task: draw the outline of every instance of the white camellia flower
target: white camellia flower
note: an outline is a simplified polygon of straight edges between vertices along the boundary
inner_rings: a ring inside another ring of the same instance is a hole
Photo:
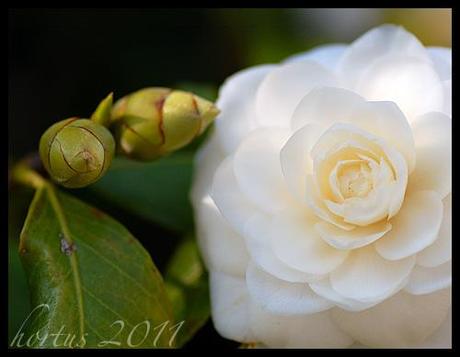
[[[192,198],[200,247],[210,275],[212,317],[216,330],[225,338],[266,347],[318,347],[333,348],[353,346],[388,347],[450,347],[451,340],[451,50],[446,48],[426,48],[412,35],[400,27],[386,25],[369,31],[350,45],[323,46],[290,58],[280,64],[256,66],[239,72],[228,79],[221,88],[217,105],[221,111],[212,134],[197,156]]]

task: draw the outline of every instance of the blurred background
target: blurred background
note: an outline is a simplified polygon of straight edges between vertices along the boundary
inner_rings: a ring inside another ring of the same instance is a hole
[[[260,63],[276,62],[291,54],[307,50],[313,46],[330,42],[350,42],[362,33],[377,25],[388,22],[402,25],[412,32],[426,45],[451,46],[451,10],[439,9],[274,9],[156,10],[21,10],[9,12],[9,49],[8,53],[9,65],[8,108],[10,156],[17,157],[37,147],[40,134],[53,122],[74,114],[88,115],[99,100],[112,90],[118,97],[139,88],[153,85],[176,86],[182,82],[196,82],[218,87],[227,76],[245,67]]]
[[[317,45],[333,42],[350,42],[370,28],[385,23],[399,24],[415,34],[425,45],[451,47],[451,9],[177,9],[43,10],[11,9],[8,18],[8,142],[10,163],[37,149],[40,136],[52,123],[70,116],[88,116],[102,98],[113,90],[116,98],[146,86],[164,86],[191,90],[211,100],[215,99],[219,85],[231,74],[243,68],[260,63],[277,62],[294,53],[305,51]],[[130,173],[110,173],[91,189],[76,190],[71,193],[107,212],[127,226],[151,254],[158,267],[162,269],[182,236],[193,231],[193,218],[187,195],[192,174],[192,160],[199,141],[179,153],[181,160],[159,162],[148,168],[137,168],[144,179],[133,192],[121,184],[130,178]],[[16,188],[9,193],[9,335],[10,341],[29,309],[27,286],[16,249],[18,237],[31,197],[31,191]],[[210,345],[233,348],[239,346],[218,336],[209,320],[204,327],[186,347],[197,348]],[[165,211],[159,212],[163,200],[171,203]],[[176,198],[171,200],[168,192]],[[160,185],[163,192],[157,192]]]

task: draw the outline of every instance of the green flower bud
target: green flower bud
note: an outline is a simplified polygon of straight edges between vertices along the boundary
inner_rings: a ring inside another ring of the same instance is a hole
[[[96,181],[101,178],[110,165],[114,154],[115,146],[114,140],[110,132],[105,127],[94,122],[88,119],[80,119],[73,117],[56,123],[47,129],[41,138],[39,146],[40,156],[44,166],[52,179],[63,186],[70,188],[84,187]]]
[[[189,92],[157,87],[141,89],[115,102],[112,113],[112,119],[115,125],[116,136],[119,149],[121,153],[134,159],[143,160],[152,160],[183,147],[189,143],[196,137],[204,132],[220,111],[212,103]]]

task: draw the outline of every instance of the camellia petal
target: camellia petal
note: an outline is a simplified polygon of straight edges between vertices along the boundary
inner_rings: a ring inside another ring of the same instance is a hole
[[[370,302],[364,302],[348,298],[341,295],[334,289],[332,287],[328,277],[324,279],[317,282],[308,283],[314,292],[328,300],[332,301],[337,306],[345,310],[350,311],[361,311],[369,308],[375,305],[382,300],[378,300]]]
[[[327,311],[310,314],[302,314],[291,316],[277,315],[271,313],[257,304],[251,304],[251,325],[254,336],[266,346],[274,348],[341,348],[346,347],[352,344],[353,340],[342,331],[334,324]]]
[[[254,263],[258,265],[263,270],[279,279],[291,282],[305,282],[319,280],[318,276],[309,274],[292,268],[280,260],[274,253],[271,246],[271,242],[268,230],[270,229],[270,217],[261,213],[251,217],[248,221],[245,227],[245,232],[246,244],[250,255]]]
[[[389,222],[383,221],[364,227],[357,227],[350,231],[343,230],[329,223],[322,221],[315,224],[315,228],[322,239],[330,245],[341,250],[347,250],[359,248],[369,244],[384,236],[387,232],[391,230],[392,226]]]
[[[357,227],[356,226],[343,221],[343,218],[335,215],[329,210],[325,203],[320,196],[316,183],[311,174],[306,176],[306,192],[305,197],[307,203],[313,212],[320,218],[330,223],[335,225],[340,228],[346,230],[351,230]]]
[[[347,258],[348,252],[335,249],[324,242],[314,228],[314,224],[318,221],[307,214],[300,212],[285,211],[280,213],[273,218],[271,228],[269,232],[272,241],[272,245],[275,255],[285,263],[293,268],[310,274],[321,275],[328,273],[336,268]]]
[[[278,211],[291,204],[291,196],[286,186],[280,164],[279,153],[289,136],[289,131],[271,128],[257,129],[252,133],[243,141],[234,155],[233,163],[233,167],[236,179],[242,192],[254,203],[262,210],[272,213]]]
[[[352,113],[350,122],[362,129],[384,139],[404,156],[408,167],[409,173],[412,172],[415,167],[416,154],[415,153],[415,146],[411,128],[407,119],[394,102],[365,102]]]
[[[441,85],[441,81],[432,64],[423,60],[401,56],[396,56],[393,59],[383,58],[377,61],[363,76],[361,80],[358,84],[358,92],[362,94],[367,100],[382,100],[395,102],[411,123],[417,116],[430,111],[441,111],[443,106],[444,97]]]
[[[290,119],[296,107],[300,101],[309,91],[318,86],[333,86],[337,85],[337,80],[332,72],[314,61],[303,61],[283,64],[269,73],[260,85],[257,94],[256,102],[257,120],[261,126],[268,126],[289,127]]]
[[[206,229],[198,228],[198,240],[204,259],[209,270],[220,271],[232,275],[244,277],[249,258],[244,239],[231,229],[229,225],[224,219],[214,203],[210,196],[205,196],[195,212],[195,216],[199,227],[206,227]],[[214,239],[219,235],[219,240]]]
[[[327,157],[333,149],[344,148],[346,143],[353,143],[355,147],[361,148],[361,147],[365,148],[379,157],[385,156],[396,171],[401,166],[407,166],[401,154],[388,144],[384,139],[362,129],[355,125],[348,123],[343,123],[339,122],[331,126],[318,140],[312,150],[311,155],[315,162],[320,161]]]
[[[448,262],[433,268],[428,268],[416,265],[411,273],[410,278],[405,288],[406,291],[412,294],[419,295],[428,294],[451,286],[452,280],[452,270],[451,261]]]
[[[403,55],[424,60],[431,64],[429,56],[426,50],[417,38],[400,26],[390,25],[385,25],[375,28],[369,31],[353,42],[347,49],[343,55],[339,65],[340,72],[352,88],[359,81],[366,70],[379,59],[392,55]]]
[[[372,150],[364,145],[354,140],[345,139],[341,144],[333,147],[320,157],[316,156],[314,163],[314,172],[317,183],[323,198],[340,204],[344,203],[347,198],[368,196],[374,189],[382,188],[382,184],[389,184],[393,179],[392,170],[384,159],[378,158]],[[359,177],[363,178],[360,185],[356,186],[351,186],[352,181]]]
[[[242,342],[253,342],[254,338],[251,329],[249,317],[251,300],[249,296],[244,278],[236,277],[222,273],[210,271],[211,316],[215,327],[219,334],[226,338]]]
[[[302,283],[291,283],[278,279],[267,273],[261,270],[253,263],[249,263],[246,274],[246,280],[249,292],[252,298],[265,309],[274,314],[287,315],[313,313],[323,311],[329,309],[332,305],[332,303],[314,293],[310,288],[308,284]]]
[[[200,201],[204,197],[210,193],[214,174],[219,165],[226,156],[220,146],[216,136],[212,135],[203,144],[195,156],[194,164],[195,164],[193,183],[191,191],[191,201],[195,206],[199,206],[201,204],[194,201]]]
[[[452,81],[450,80],[446,80],[442,82],[442,86],[444,95],[444,98],[443,113],[451,117],[452,115]]]
[[[313,165],[309,152],[323,131],[323,127],[321,125],[310,123],[293,134],[282,148],[280,154],[280,160],[283,173],[285,179],[288,187],[292,194],[301,204],[305,204],[306,184],[306,175],[312,173]]]
[[[230,224],[233,229],[241,235],[244,235],[244,226],[249,218],[259,210],[244,196],[239,187],[233,172],[233,158],[230,156],[225,159],[219,166],[216,171],[214,177],[211,190],[211,197],[214,201],[222,215]]]
[[[349,255],[345,262],[330,274],[330,278],[332,286],[340,295],[353,299],[364,301],[372,301],[378,299],[382,296],[390,294],[396,290],[400,285],[402,281],[408,277],[415,263],[415,257],[410,257],[396,261],[390,261],[380,257],[372,246],[367,246],[360,249],[353,250]]]
[[[381,256],[390,260],[397,260],[411,256],[432,244],[436,239],[441,225],[443,212],[443,204],[438,194],[433,191],[419,191],[414,193],[409,193],[405,199],[404,204],[397,216],[392,219],[393,229],[382,238],[375,243],[376,249]]]
[[[291,128],[295,131],[310,123],[314,123],[323,124],[326,128],[338,122],[348,122],[352,119],[352,115],[356,109],[365,104],[365,99],[353,92],[342,88],[332,87],[317,87],[309,92],[300,102],[294,112],[291,121]]]
[[[443,198],[451,192],[452,180],[452,120],[444,114],[433,112],[424,115],[418,118],[413,124],[413,130],[416,148],[417,162],[416,168],[410,178],[410,187],[414,190],[436,190]]]
[[[314,163],[315,170],[325,163],[334,162],[331,158],[331,151],[343,160],[347,160],[359,158],[360,151],[365,150],[377,157],[382,158],[390,164],[394,173],[395,185],[391,195],[386,198],[391,200],[388,206],[388,215],[391,217],[398,212],[403,200],[408,178],[408,171],[407,164],[401,153],[391,146],[383,139],[363,130],[355,125],[348,123],[336,123],[327,130],[318,140],[311,152]],[[381,210],[376,209],[376,216],[373,218],[368,214],[369,218],[364,218],[357,222],[352,221],[351,216],[346,218],[346,222],[360,225],[372,223],[381,218],[377,214],[382,214]],[[307,194],[313,190],[307,189]],[[309,202],[313,202],[310,197]],[[331,205],[339,209],[341,208]]]
[[[388,348],[416,346],[422,342],[439,327],[446,317],[451,303],[451,292],[449,288],[434,293],[425,295],[413,295],[403,291],[375,306],[361,312],[350,312],[340,309],[332,309],[331,315],[336,323],[347,333],[359,342],[367,346]]]
[[[215,105],[220,109],[220,113],[215,121],[216,135],[226,152],[230,153],[235,150],[243,138],[251,131],[257,127],[255,120],[255,98],[257,91],[259,85],[268,73],[276,67],[275,65],[260,65],[244,70],[238,72],[227,79],[221,88],[219,94],[219,98]]]
[[[217,167],[224,157],[215,136],[214,136],[206,142],[195,157],[195,162],[196,168],[194,182],[191,192],[191,198],[194,208],[195,220],[197,223],[197,240],[201,250],[204,261],[208,269],[213,269],[237,275],[244,276],[246,267],[248,260],[248,255],[246,251],[244,240],[233,231],[222,217],[209,194],[212,182],[214,172]],[[222,237],[221,242],[214,239],[216,234]],[[221,251],[222,245],[226,248]],[[226,252],[223,256],[220,252]],[[227,252],[231,252],[230,256]]]
[[[452,308],[450,308],[446,318],[442,323],[440,327],[431,335],[421,343],[416,344],[412,347],[417,348],[443,348],[443,349],[452,347]]]
[[[452,51],[450,48],[438,47],[429,47],[427,50],[433,62],[437,72],[441,79],[442,80],[447,80],[452,78]]]
[[[443,199],[443,218],[437,238],[434,243],[429,246],[417,254],[417,264],[426,267],[435,267],[444,263],[450,260],[452,255],[452,195],[450,194]]]
[[[355,197],[347,199],[343,204],[338,204],[329,200],[324,201],[330,211],[339,216],[344,218],[344,222],[363,227],[366,227],[382,220],[389,216],[390,199],[394,194],[393,185],[388,185],[388,186],[373,190],[364,198]]]
[[[293,55],[289,57],[282,62],[286,63],[308,61],[314,61],[331,70],[335,70],[338,62],[342,54],[343,54],[347,47],[345,44],[333,44],[331,45],[325,45],[316,47],[310,51],[305,52]]]

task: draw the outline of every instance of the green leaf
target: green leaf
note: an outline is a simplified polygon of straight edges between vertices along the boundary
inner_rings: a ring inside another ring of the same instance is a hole
[[[59,192],[50,184],[38,189],[31,204],[21,235],[19,250],[28,279],[31,296],[32,311],[21,336],[10,343],[19,346],[27,342],[34,347],[79,347],[152,348],[157,337],[157,347],[168,347],[172,332],[167,325],[172,323],[171,307],[167,298],[162,278],[148,254],[137,240],[120,224],[102,212],[66,194]],[[166,326],[160,334],[162,325]]]
[[[210,304],[209,297],[208,276],[201,261],[195,240],[187,237],[179,246],[176,250],[168,265],[165,276],[165,279],[168,295],[172,303],[176,322],[184,321],[183,325],[177,337],[177,345],[181,346],[191,339],[196,332],[205,324],[210,315]]]
[[[18,252],[18,241],[10,239],[8,243],[9,247],[8,252],[8,339],[11,341],[19,329],[22,323],[26,318],[30,311],[29,291],[24,270],[21,264]]]
[[[11,341],[30,311],[29,291],[24,270],[21,264],[18,252],[19,237],[22,225],[26,216],[28,207],[33,195],[33,190],[16,187],[9,192],[8,199],[8,340]]]
[[[106,175],[97,182],[86,189],[93,194],[103,199],[143,218],[177,232],[185,232],[193,229],[193,218],[191,205],[189,201],[189,192],[192,176],[193,154],[186,152],[178,152],[169,156],[150,163],[138,162],[120,157],[115,159]]]

